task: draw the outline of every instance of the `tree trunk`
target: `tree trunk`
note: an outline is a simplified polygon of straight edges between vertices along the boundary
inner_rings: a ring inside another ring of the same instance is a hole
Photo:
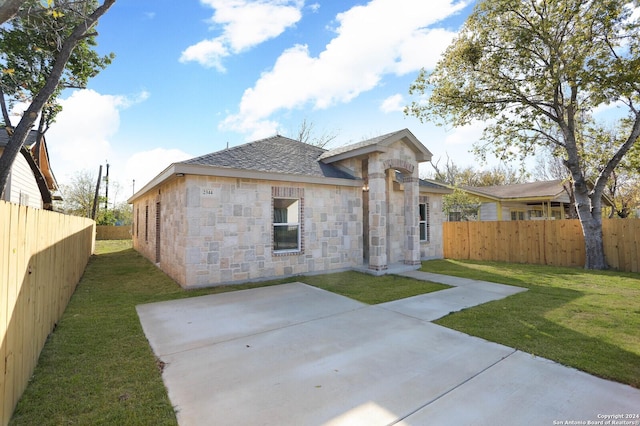
[[[104,3],[100,6],[82,22],[78,24],[64,42],[56,58],[51,72],[47,78],[43,87],[35,96],[16,127],[5,148],[0,157],[0,195],[4,191],[12,165],[17,155],[25,141],[42,108],[52,95],[56,88],[62,75],[73,50],[77,44],[97,22],[100,17],[114,4],[116,0],[104,0]]]
[[[583,219],[582,217],[580,218],[585,242],[585,269],[603,270],[608,268],[604,252],[602,225],[601,221],[590,218]]]
[[[585,269],[603,270],[609,268],[605,256],[604,250],[600,201],[601,194],[597,193],[592,193],[590,198],[586,184],[584,180],[574,188],[574,194],[576,202],[576,208],[583,232],[585,247]]]
[[[4,23],[14,16],[25,1],[26,0],[5,0],[0,2],[0,24]]]

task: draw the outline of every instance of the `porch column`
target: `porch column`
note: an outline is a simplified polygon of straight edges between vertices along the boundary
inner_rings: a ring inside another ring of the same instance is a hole
[[[410,265],[416,265],[420,264],[420,246],[419,223],[419,178],[407,175],[403,175],[404,189],[405,232],[404,263]],[[414,173],[417,173],[417,166]]]
[[[369,269],[379,271],[387,269],[386,241],[387,215],[386,184],[385,173],[382,162],[377,157],[379,156],[374,154],[369,158],[368,167],[369,203]]]

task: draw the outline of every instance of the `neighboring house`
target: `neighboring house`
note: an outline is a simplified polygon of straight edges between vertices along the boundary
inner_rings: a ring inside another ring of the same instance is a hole
[[[172,164],[128,200],[134,208],[133,246],[184,287],[206,286],[284,276],[359,268],[382,274],[391,264],[401,263],[418,266],[421,259],[442,257],[442,195],[451,192],[446,187],[418,180],[418,165],[431,159],[431,153],[409,130],[405,129],[345,147],[329,150],[302,143],[279,135]]]
[[[477,197],[481,204],[478,216],[480,221],[516,220],[565,219],[571,217],[571,202],[569,192],[569,183],[562,180],[553,180],[519,184],[479,187],[471,187],[465,186],[461,188],[471,195]],[[603,196],[603,205],[612,206],[611,200]]]
[[[37,131],[31,131],[12,166],[4,192],[0,195],[0,199],[11,202],[31,207],[52,210],[52,203],[55,198],[52,194],[59,189],[50,166],[45,138],[37,138]],[[9,142],[9,136],[4,128],[0,128],[0,155]]]

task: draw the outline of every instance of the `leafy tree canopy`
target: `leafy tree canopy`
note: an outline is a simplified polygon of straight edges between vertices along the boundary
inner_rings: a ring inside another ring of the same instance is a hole
[[[464,25],[459,35],[448,48],[431,74],[423,70],[410,88],[411,94],[428,95],[428,101],[416,100],[405,111],[424,120],[444,121],[460,127],[479,119],[487,124],[482,141],[477,147],[479,154],[493,152],[501,158],[532,155],[538,147],[553,147],[571,173],[577,209],[584,231],[588,268],[606,268],[602,240],[601,215],[601,196],[612,173],[640,136],[640,111],[636,108],[640,100],[640,14],[634,13],[640,2],[615,0],[484,0],[479,3]],[[603,159],[601,167],[591,186],[586,177],[584,156],[585,137],[598,134],[602,126],[593,119],[594,109],[611,104],[620,105],[626,113],[618,126],[611,155]]]
[[[43,7],[40,0],[26,0],[22,8],[10,22],[0,28],[0,60],[1,66],[0,87],[4,96],[0,101],[8,103],[9,108],[16,102],[30,102],[36,94],[42,90],[55,62],[64,41],[79,23],[83,21],[98,5],[96,0],[58,0],[53,7]],[[101,56],[95,51],[96,43],[95,34],[93,30],[78,42],[71,54],[54,92],[43,108],[42,121],[46,127],[53,122],[57,113],[62,109],[56,100],[65,88],[84,88],[89,80],[112,62],[113,54]],[[5,124],[11,125],[5,115]]]

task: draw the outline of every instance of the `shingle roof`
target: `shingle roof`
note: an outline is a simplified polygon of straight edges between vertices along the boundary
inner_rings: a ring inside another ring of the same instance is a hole
[[[250,170],[266,172],[305,175],[310,176],[351,179],[355,179],[355,177],[331,165],[321,163],[318,158],[327,150],[278,135],[268,138],[226,149],[181,162],[187,164],[204,165],[227,168]]]
[[[7,133],[5,128],[0,128],[0,147],[6,147],[9,141],[9,137]],[[26,140],[24,144],[26,146],[30,146],[36,142],[37,132],[38,131],[32,130],[31,130],[28,135]]]
[[[563,192],[562,180],[553,180],[551,181],[543,181],[519,184],[479,187],[474,187],[464,186],[463,189],[501,199],[516,198],[541,197],[554,197]]]
[[[432,189],[443,190],[449,192],[454,192],[445,185],[436,182],[423,179],[419,179],[419,187],[422,187]]]

